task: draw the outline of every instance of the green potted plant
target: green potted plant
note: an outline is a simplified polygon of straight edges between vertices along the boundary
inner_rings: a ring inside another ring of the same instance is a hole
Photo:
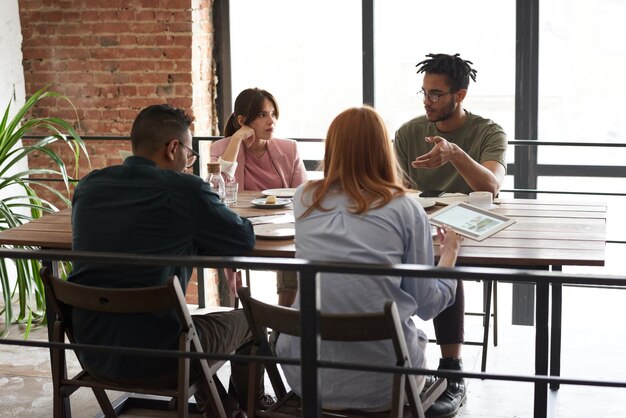
[[[58,210],[53,203],[39,196],[42,190],[48,190],[64,205],[70,206],[70,182],[74,179],[68,175],[65,163],[59,154],[48,146],[55,142],[62,141],[70,149],[75,168],[74,177],[78,175],[79,160],[82,152],[90,162],[85,145],[69,121],[54,117],[29,117],[34,106],[42,100],[50,97],[65,100],[72,104],[66,96],[48,90],[47,86],[32,95],[13,117],[9,119],[10,111],[10,102],[0,122],[0,230],[12,228]],[[4,306],[0,306],[0,312],[4,317],[4,325],[0,331],[0,336],[5,336],[11,323],[26,323],[26,337],[33,324],[42,321],[45,317],[45,300],[43,286],[39,276],[40,262],[36,260],[14,260],[0,259],[0,284]],[[34,153],[39,153],[51,159],[51,168],[19,169],[24,166],[23,161]],[[62,192],[40,180],[42,178],[61,178],[65,186]],[[23,137],[34,135],[44,137],[27,144],[22,142]],[[17,302],[17,313],[12,307]]]

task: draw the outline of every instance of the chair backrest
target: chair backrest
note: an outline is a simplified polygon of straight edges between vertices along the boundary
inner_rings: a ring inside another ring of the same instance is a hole
[[[389,301],[384,304],[384,311],[375,313],[333,314],[324,313],[320,314],[320,336],[322,340],[337,341],[371,341],[392,339],[396,356],[396,366],[411,367],[408,350],[402,329],[398,311],[395,302]],[[238,291],[239,296],[258,345],[260,354],[266,355],[271,354],[267,340],[267,328],[282,333],[295,336],[301,336],[301,327],[300,312],[295,309],[274,305],[266,304],[251,297],[249,288],[242,287]],[[409,398],[411,412],[416,417],[423,417],[423,411],[419,402],[419,396],[415,379],[404,379],[404,375],[399,378],[396,374],[394,381],[393,401],[391,407],[392,415],[401,414],[404,398],[402,388],[406,385],[406,393]],[[275,385],[272,369],[276,367],[269,362],[266,366],[271,381],[279,397],[285,393],[282,380]]]
[[[169,278],[165,284],[151,287],[133,288],[110,288],[87,286],[57,279],[49,273],[49,269],[42,269],[41,276],[45,286],[52,294],[52,300],[60,302],[65,305],[92,311],[127,314],[136,313],[148,313],[171,309],[177,309],[186,304],[184,296],[178,280],[175,276]]]

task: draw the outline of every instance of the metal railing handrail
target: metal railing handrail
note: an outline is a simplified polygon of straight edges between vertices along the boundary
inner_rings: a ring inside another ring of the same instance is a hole
[[[615,147],[619,148],[626,147],[626,142],[584,142],[562,141],[529,140],[523,139],[512,139],[507,141],[508,145],[531,146],[564,146],[587,147]],[[130,136],[126,135],[81,135],[82,140],[130,140]],[[222,139],[225,136],[219,135],[213,136],[193,136],[191,140],[202,141]],[[302,138],[292,137],[292,139],[298,142],[310,142],[314,143],[323,142],[323,138]],[[48,136],[36,135],[27,135],[22,138],[29,139],[42,139]]]
[[[594,274],[578,274],[558,272],[543,272],[539,270],[529,270],[494,267],[461,267],[447,268],[416,264],[390,264],[327,262],[316,262],[295,258],[236,256],[177,256],[106,252],[97,252],[45,249],[35,250],[1,247],[0,258],[19,259],[35,259],[47,261],[72,261],[91,262],[159,266],[179,266],[209,268],[245,268],[255,270],[281,270],[298,271],[306,273],[334,273],[400,276],[422,278],[438,277],[443,278],[475,280],[491,280],[534,283],[546,281],[550,283],[610,285],[626,286],[626,275]]]
[[[626,147],[626,142],[622,143],[606,142],[583,142],[561,141],[552,141],[532,140],[528,140],[517,139],[513,140],[509,140],[506,142],[510,145],[523,146],[567,146],[590,147],[615,147],[619,148]]]

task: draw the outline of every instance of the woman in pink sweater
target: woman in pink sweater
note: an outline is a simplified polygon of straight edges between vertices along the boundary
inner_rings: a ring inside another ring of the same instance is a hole
[[[211,160],[220,162],[222,171],[234,177],[242,190],[262,190],[276,188],[295,188],[306,180],[306,171],[297,149],[297,144],[295,140],[273,138],[273,134],[279,114],[278,106],[274,97],[267,91],[256,88],[243,90],[236,99],[234,111],[226,122],[224,138],[211,144]]]
[[[297,144],[295,140],[274,138],[273,134],[279,114],[277,102],[273,95],[263,89],[251,88],[242,91],[236,98],[234,109],[225,126],[224,138],[211,144],[211,161],[219,161],[222,172],[234,176],[241,190],[253,190],[258,191],[277,188],[296,188],[306,180],[306,171],[297,149]],[[277,291],[279,304],[289,306],[293,303],[297,289],[297,280],[295,272],[277,272]]]

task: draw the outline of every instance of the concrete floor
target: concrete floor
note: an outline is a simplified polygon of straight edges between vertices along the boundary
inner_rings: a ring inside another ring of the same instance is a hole
[[[602,380],[626,380],[626,362],[623,355],[623,348],[626,344],[626,329],[621,325],[621,319],[626,317],[625,290],[564,287],[562,376]],[[48,353],[46,349],[0,345],[0,417],[51,417],[52,393]],[[534,327],[511,325],[511,284],[499,284],[499,346],[489,348],[487,372],[503,374],[534,374]],[[489,418],[532,416],[533,400],[533,385],[528,383],[513,383],[472,379],[468,381],[468,401],[457,416]],[[626,417],[626,390],[621,389],[563,386],[554,397],[554,408],[558,417]],[[73,417],[92,417],[100,410],[90,390],[81,389],[72,396]],[[480,371],[480,347],[466,346],[463,354],[466,371]],[[470,282],[466,286],[468,311],[479,307],[482,285]],[[482,328],[480,318],[466,317],[466,339],[478,339]],[[438,361],[438,348],[430,344],[428,354],[429,364],[435,367]],[[46,340],[45,329],[37,329],[31,335],[30,340]],[[20,329],[13,326],[9,338],[20,338]],[[431,325],[419,324],[429,335],[433,335]],[[152,416],[143,411],[134,411],[132,416]],[[221,377],[227,376],[228,368],[222,368]],[[273,298],[272,291],[268,291],[266,298]],[[120,394],[112,393],[110,398],[115,398]],[[256,290],[266,287],[257,285]]]

